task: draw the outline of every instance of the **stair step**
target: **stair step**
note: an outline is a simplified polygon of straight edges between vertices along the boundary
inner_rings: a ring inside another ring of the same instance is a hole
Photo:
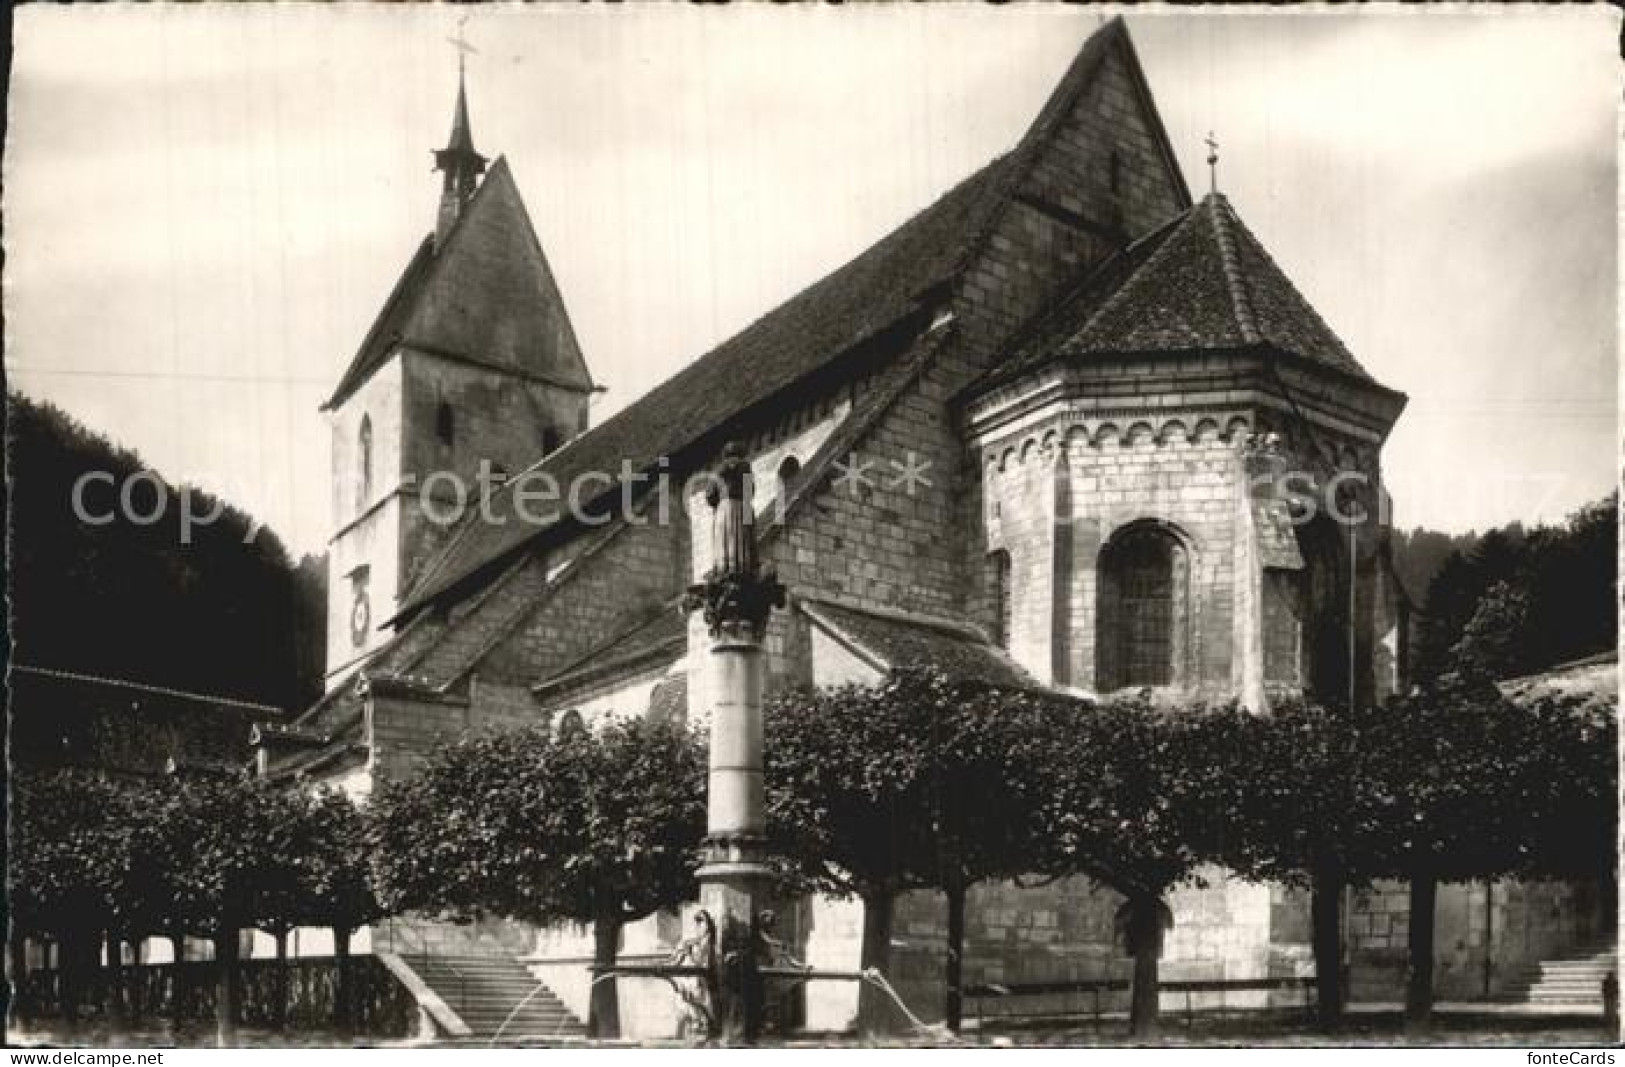
[[[468,1027],[475,1038],[491,1038],[501,1028],[504,1041],[520,1037],[580,1036],[586,1029],[550,988],[546,988],[517,960],[505,955],[453,955],[403,956],[404,960]]]

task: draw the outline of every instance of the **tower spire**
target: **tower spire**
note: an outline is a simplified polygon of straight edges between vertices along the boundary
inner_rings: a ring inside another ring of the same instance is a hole
[[[466,57],[475,51],[463,38],[462,23],[465,19],[459,22],[457,37],[450,39],[458,52],[459,80],[452,128],[446,147],[434,153],[436,170],[443,172],[444,180],[436,227],[435,246],[437,250],[442,246],[474,191],[488,160],[474,149],[468,112],[466,88]]]

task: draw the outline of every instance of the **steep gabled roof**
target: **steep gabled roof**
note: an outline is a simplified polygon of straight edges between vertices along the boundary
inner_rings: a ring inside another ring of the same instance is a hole
[[[323,410],[339,406],[401,347],[410,347],[582,391],[594,388],[562,299],[505,159],[499,157],[467,204],[438,252],[432,234],[423,239]]]
[[[719,431],[743,413],[823,370],[921,310],[930,294],[943,290],[963,274],[1109,55],[1122,54],[1181,205],[1190,199],[1122,20],[1113,19],[1089,37],[1015,150],[992,161],[875,245],[706,354],[612,418],[512,479],[492,496],[491,520],[471,516],[423,571],[403,601],[401,617],[411,613],[503,559],[559,520],[558,510],[539,517],[532,501],[525,516],[513,504],[514,493],[542,478],[564,491],[584,472],[642,471]]]
[[[1231,349],[1267,346],[1364,381],[1375,382],[1276,264],[1222,195],[1212,194],[1167,225],[1114,256],[1059,307],[1025,345],[1019,367],[1029,367],[1054,357]]]
[[[985,195],[1009,157],[1001,157],[964,181],[883,240],[674,375],[616,415],[512,479],[494,495],[491,508],[500,521],[469,521],[427,568],[407,599],[407,611],[434,597],[481,566],[531,538],[553,521],[531,522],[519,515],[513,504],[513,490],[542,475],[564,488],[585,472],[619,473],[625,461],[636,471],[687,446],[740,413],[800,381],[920,309],[922,299],[955,273],[966,243],[984,225],[1000,201]]]

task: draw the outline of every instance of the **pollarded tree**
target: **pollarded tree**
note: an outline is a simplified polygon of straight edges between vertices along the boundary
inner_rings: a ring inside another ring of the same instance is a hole
[[[345,794],[336,790],[322,790],[305,796],[301,810],[302,828],[296,851],[299,877],[296,910],[305,924],[330,928],[333,937],[335,957],[335,1021],[341,1029],[353,1026],[356,1018],[350,962],[350,944],[354,931],[386,914],[375,889],[367,820],[359,807]]]
[[[1382,829],[1391,803],[1371,761],[1379,756],[1364,742],[1364,735],[1380,721],[1369,708],[1330,710],[1314,704],[1291,702],[1278,704],[1268,716],[1247,719],[1237,734],[1243,740],[1225,755],[1232,765],[1228,777],[1236,797],[1237,822],[1221,842],[1216,859],[1244,877],[1306,887],[1311,893],[1311,937],[1316,965],[1318,1018],[1324,1028],[1336,1027],[1343,1007],[1341,903],[1345,887],[1367,883],[1372,872],[1381,869]]]
[[[117,925],[114,903],[118,871],[128,850],[124,821],[118,815],[126,807],[118,782],[99,772],[70,769],[16,775],[11,782],[11,828],[8,870],[8,896],[11,921],[18,931],[50,937],[59,946],[59,1007],[68,1022],[76,1019],[86,979],[91,975],[102,932]]]
[[[1045,758],[1038,766],[1047,799],[1040,807],[1035,866],[1052,875],[1086,875],[1115,889],[1126,897],[1118,922],[1134,962],[1130,1031],[1141,1038],[1155,1034],[1158,1010],[1159,958],[1172,915],[1164,899],[1170,889],[1194,879],[1198,866],[1224,854],[1228,837],[1241,822],[1235,774],[1249,735],[1250,716],[1234,706],[1211,710],[1158,708],[1144,698],[1098,704],[1060,699],[1050,703],[1043,733]]]
[[[239,941],[241,930],[257,926],[274,901],[295,859],[285,845],[284,823],[293,816],[297,802],[286,790],[244,773],[207,771],[172,775],[149,840],[158,850],[157,860],[167,865],[174,890],[174,929],[200,931],[213,939],[216,976],[215,1009],[218,1041],[223,1047],[235,1044],[242,999]]]
[[[774,853],[785,865],[786,882],[840,897],[858,896],[864,910],[859,966],[885,974],[890,970],[891,923],[896,898],[904,892],[938,886],[944,868],[937,813],[946,788],[963,788],[939,773],[942,750],[944,694],[935,690],[935,674],[896,673],[874,686],[855,685],[791,691],[776,697],[764,711],[768,831]],[[892,1019],[879,991],[866,982],[859,992],[859,1028],[866,1034],[887,1029]]]
[[[569,922],[594,925],[595,967],[613,967],[623,925],[694,897],[697,847],[705,830],[705,751],[694,731],[675,723],[624,719],[595,730],[561,730],[555,735],[540,727],[482,734],[440,749],[413,778],[384,787],[370,809],[379,891],[388,910],[438,910],[466,916],[491,913],[541,925]],[[595,1036],[613,1036],[619,1028],[615,983],[594,984],[588,1023]]]
[[[947,903],[947,935],[945,1023],[955,1033],[962,1023],[965,914],[968,890],[980,882],[1013,879],[1032,872],[1032,857],[1041,850],[1039,808],[1047,799],[1043,777],[1034,770],[1046,758],[1044,724],[1057,697],[1038,690],[972,685],[954,681],[938,672],[923,672],[911,679],[923,712],[928,715],[930,793],[927,798],[937,854],[931,883],[943,892]]]
[[[1433,995],[1434,924],[1438,883],[1490,878],[1518,872],[1528,849],[1530,765],[1545,761],[1523,715],[1506,702],[1492,685],[1467,682],[1437,686],[1391,702],[1374,711],[1361,740],[1375,786],[1373,874],[1404,878],[1409,884],[1407,1027],[1418,1032],[1429,1025]]]

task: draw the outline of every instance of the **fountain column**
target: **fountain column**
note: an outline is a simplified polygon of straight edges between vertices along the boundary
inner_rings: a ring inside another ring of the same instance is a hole
[[[763,941],[758,923],[773,891],[765,831],[762,705],[764,678],[762,639],[772,609],[784,603],[784,590],[771,572],[759,568],[751,529],[753,516],[749,466],[739,445],[730,443],[706,501],[712,509],[713,568],[688,591],[687,607],[704,611],[715,667],[711,714],[706,838],[702,844],[701,903],[716,923],[717,945],[715,950],[718,1039],[724,1043],[753,1042],[761,1031],[764,1000],[760,969]]]

